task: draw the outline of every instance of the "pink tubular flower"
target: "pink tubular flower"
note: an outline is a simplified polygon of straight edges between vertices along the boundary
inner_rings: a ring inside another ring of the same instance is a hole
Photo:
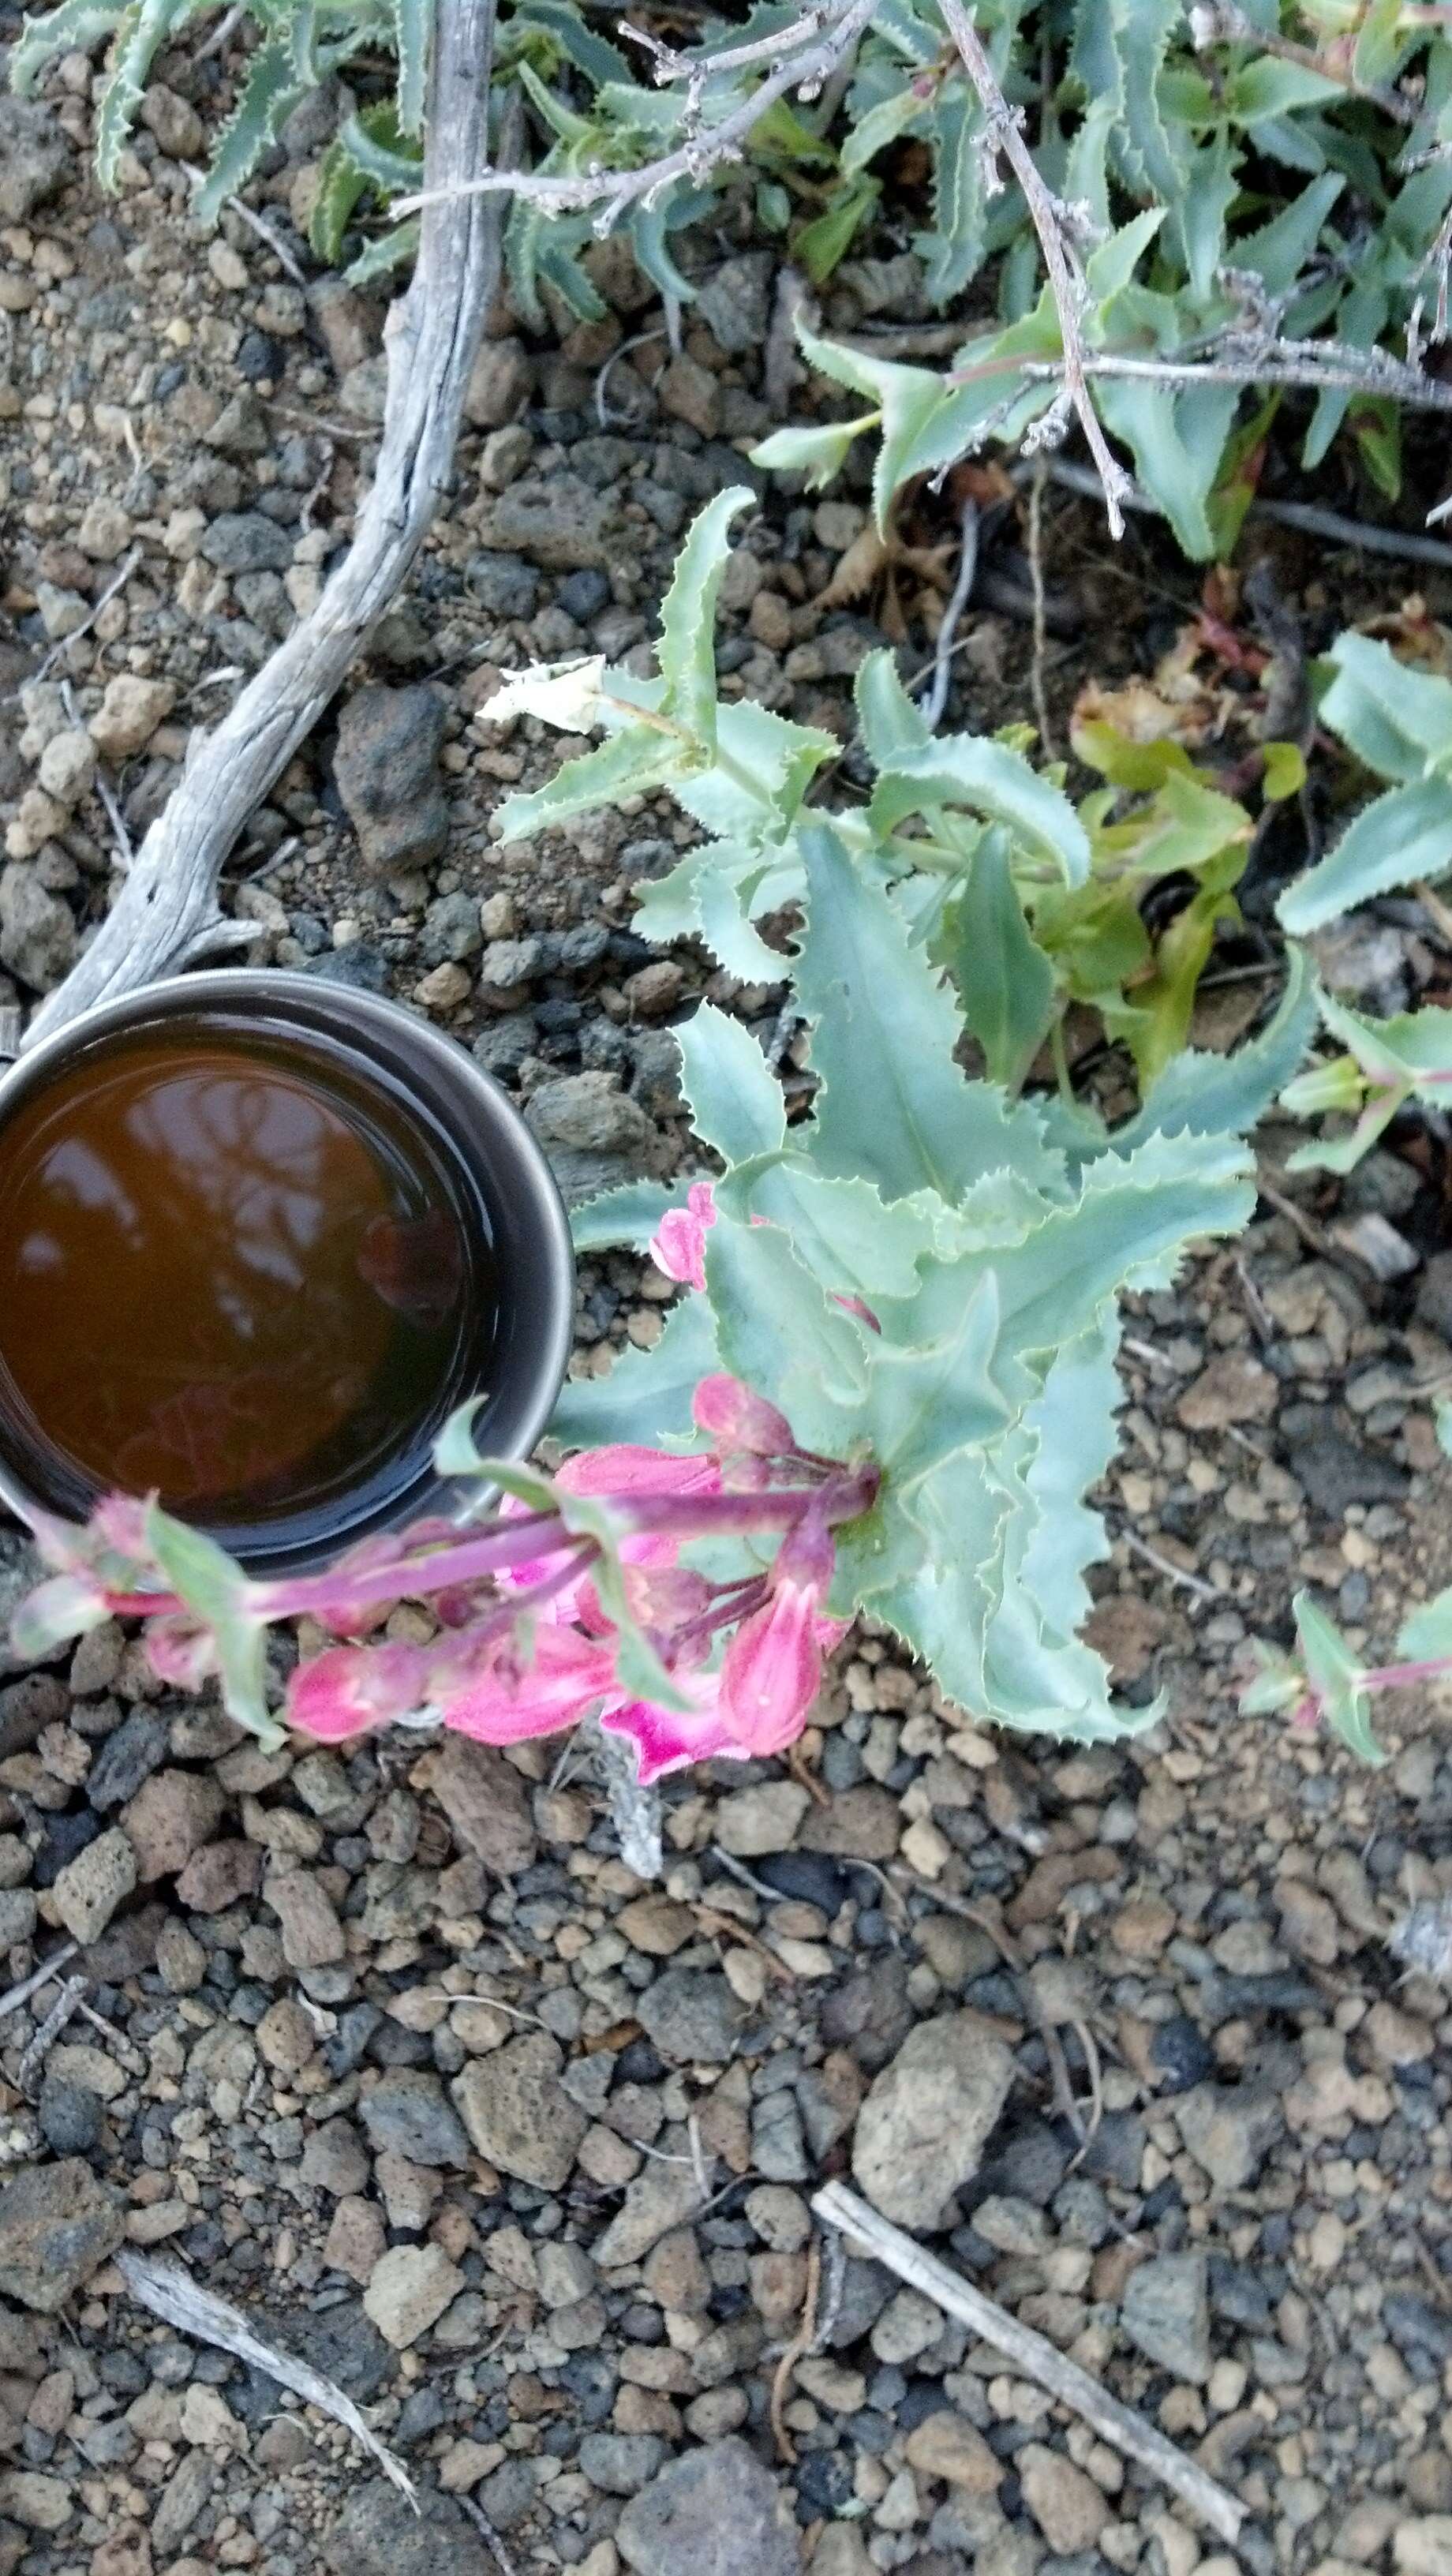
[[[779,1752],[801,1732],[822,1680],[821,1608],[834,1572],[835,1552],[829,1526],[819,1509],[810,1509],[783,1541],[771,1574],[768,1601],[741,1622],[727,1646],[721,1674],[721,1703],[735,1738],[751,1755]]]
[[[693,1417],[698,1427],[709,1434],[721,1450],[746,1452],[768,1458],[790,1457],[796,1447],[790,1425],[779,1409],[727,1373],[715,1373],[699,1381],[692,1402]]]
[[[443,1705],[445,1725],[478,1741],[498,1746],[557,1731],[578,1721],[609,1692],[614,1681],[613,1643],[590,1640],[571,1627],[539,1623],[528,1662],[522,1661],[511,1637],[501,1638],[484,1672]]]
[[[327,1649],[295,1670],[287,1687],[287,1715],[290,1723],[321,1742],[341,1742],[412,1714],[420,1703],[428,1662],[428,1650],[401,1643],[383,1643],[368,1647],[342,1645]]]
[[[713,1185],[707,1182],[690,1185],[686,1208],[668,1210],[648,1248],[651,1259],[666,1277],[703,1291],[705,1284],[705,1235],[716,1222]]]

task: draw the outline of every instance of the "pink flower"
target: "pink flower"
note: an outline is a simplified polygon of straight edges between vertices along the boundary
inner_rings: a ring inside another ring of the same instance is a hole
[[[289,1723],[321,1741],[340,1742],[415,1713],[424,1696],[430,1650],[401,1643],[382,1642],[369,1647],[341,1646],[330,1648],[296,1669],[287,1686],[287,1714]]]
[[[795,1454],[795,1443],[790,1424],[778,1408],[727,1373],[715,1373],[699,1381],[692,1403],[693,1419],[725,1451],[742,1451],[767,1458],[785,1458]]]
[[[690,1713],[667,1710],[653,1703],[616,1697],[601,1710],[600,1725],[608,1732],[629,1738],[634,1743],[639,1781],[646,1786],[676,1770],[710,1758],[747,1758],[746,1748],[737,1743],[720,1702],[720,1674],[675,1678],[696,1704]]]
[[[716,1222],[713,1185],[708,1181],[689,1186],[686,1209],[668,1210],[648,1248],[651,1259],[666,1277],[703,1291],[705,1284],[705,1235]]]
[[[721,1491],[720,1463],[712,1456],[675,1454],[636,1444],[614,1444],[598,1450],[578,1453],[558,1469],[553,1482],[564,1491],[586,1496],[633,1498],[645,1495],[697,1496]],[[634,1533],[621,1538],[619,1552],[625,1564],[665,1567],[675,1563],[679,1542],[664,1534]],[[543,1582],[559,1558],[558,1544],[548,1553],[501,1572],[497,1580],[504,1591],[526,1591]],[[576,1582],[558,1592],[540,1615],[553,1624],[564,1624],[580,1616],[582,1604],[594,1594],[584,1571]],[[499,1506],[502,1518],[521,1516],[528,1507],[506,1495]]]
[[[762,1755],[781,1751],[800,1734],[820,1686],[822,1669],[821,1605],[832,1580],[836,1553],[825,1517],[813,1507],[783,1541],[773,1568],[769,1599],[740,1623],[728,1644],[721,1672],[721,1702],[736,1740],[751,1754]]]
[[[522,1662],[512,1639],[501,1639],[485,1671],[442,1707],[445,1725],[482,1742],[501,1745],[555,1732],[583,1718],[610,1690],[615,1680],[612,1644],[590,1640],[571,1627],[541,1623],[536,1629],[529,1663]]]

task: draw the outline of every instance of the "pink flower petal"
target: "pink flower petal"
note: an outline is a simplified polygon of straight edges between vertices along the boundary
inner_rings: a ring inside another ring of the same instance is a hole
[[[705,1288],[705,1234],[716,1221],[713,1186],[708,1182],[691,1185],[687,1195],[687,1208],[668,1210],[648,1248],[651,1258],[666,1277],[700,1290]]]
[[[790,1425],[780,1410],[728,1373],[715,1373],[699,1381],[692,1403],[693,1418],[722,1448],[749,1452],[764,1457],[790,1457],[796,1446]]]
[[[413,1713],[424,1700],[429,1651],[405,1644],[384,1642],[370,1647],[336,1646],[297,1668],[287,1687],[287,1712],[290,1724],[323,1741],[342,1741]]]
[[[749,1759],[749,1749],[737,1741],[719,1703],[719,1676],[702,1676],[696,1686],[687,1681],[683,1686],[699,1693],[699,1707],[688,1715],[641,1700],[615,1700],[601,1711],[601,1728],[634,1741],[639,1779],[644,1786],[674,1771],[711,1758]]]
[[[613,1687],[613,1654],[569,1628],[540,1624],[534,1633],[532,1662],[522,1666],[507,1639],[496,1653],[488,1670],[457,1693],[441,1700],[444,1724],[485,1743],[504,1744],[558,1731],[581,1717]]]

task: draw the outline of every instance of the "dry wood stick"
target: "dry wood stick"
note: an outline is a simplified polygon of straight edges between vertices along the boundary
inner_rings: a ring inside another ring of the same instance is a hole
[[[353,544],[317,603],[242,692],[225,718],[190,755],[182,780],[142,844],[113,909],[71,973],[35,1014],[25,1043],[63,1026],[93,1005],[140,987],[210,951],[245,943],[256,931],[222,916],[216,894],[221,865],[260,802],[319,719],[413,564],[450,477],[463,402],[499,268],[498,204],[459,192],[487,161],[487,108],[495,0],[452,0],[439,13],[424,169],[443,199],[426,213],[413,282],[388,319],[388,397],[376,475],[356,522]]]
[[[843,2184],[831,2182],[813,2196],[813,2207],[820,2218],[856,2239],[864,2251],[1005,2354],[1018,2370],[1085,2419],[1102,2437],[1168,2487],[1223,2539],[1234,2545],[1246,2509],[1144,2419],[1114,2399],[1042,2335],[1019,2324],[1011,2315],[885,2220]]]

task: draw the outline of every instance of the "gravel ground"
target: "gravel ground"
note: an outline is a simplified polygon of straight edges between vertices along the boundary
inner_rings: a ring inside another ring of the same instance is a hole
[[[1441,1145],[1425,1132],[1268,1218],[1135,1314],[1095,1633],[1132,1701],[1170,1694],[1152,1734],[1096,1751],[989,1738],[869,1631],[849,1645],[793,1765],[715,1766],[665,1785],[665,1872],[643,1884],[622,1863],[587,1747],[395,1743],[265,1756],[209,1703],[164,1691],[114,1627],[39,1671],[0,1657],[0,1982],[77,1942],[59,1976],[0,2020],[0,2576],[312,2576],[522,2576],[569,2566],[592,2576],[938,2576],[1452,2568],[1452,2231],[1447,1994],[1388,1955],[1387,1934],[1419,1898],[1452,1891],[1452,1771],[1433,1712],[1402,1710],[1383,1773],[1233,1712],[1237,1659],[1308,1580],[1369,1638],[1452,1574],[1429,1393],[1452,1373]],[[673,356],[658,307],[606,245],[594,256],[611,317],[535,342],[501,304],[475,384],[453,503],[355,689],[259,813],[231,880],[259,957],[393,993],[450,1028],[519,1093],[571,1192],[688,1156],[669,1026],[707,992],[766,1034],[782,1000],[631,937],[629,884],[672,863],[684,828],[654,804],[501,852],[489,816],[505,786],[547,774],[559,745],[475,722],[505,667],[583,647],[639,652],[680,530],[769,421],[758,383],[774,263],[728,223],[697,261],[706,289]],[[207,241],[184,210],[216,65],[169,59],[113,202],[86,178],[92,67],[71,56],[36,109],[0,103],[0,691],[13,691],[0,749],[0,1017],[55,986],[108,901],[119,814],[134,839],[165,800],[187,746],[311,598],[347,528],[377,431],[381,308],[307,269],[306,290],[235,213]],[[814,2235],[811,2189],[841,2174],[1206,2464],[1250,2514],[1233,2560],[1085,2429],[917,2294]],[[768,494],[726,578],[724,682],[847,735],[849,675],[898,611],[836,577],[865,520],[860,496],[797,502]],[[1195,580],[1140,533],[1112,560],[1078,503],[1050,503],[1064,607],[1050,694],[1153,665]],[[420,2484],[419,2519],[340,2431],[255,2370],[156,2324],[125,2288],[121,2247],[163,2250],[345,2389]],[[1024,712],[1028,637],[1011,534],[957,662],[956,719],[988,728]],[[668,1284],[624,1257],[582,1272],[577,1370],[657,1337]],[[1340,943],[1339,980],[1379,1008],[1446,979],[1438,954],[1395,908]],[[294,255],[326,125],[309,111],[250,200]],[[910,259],[851,263],[826,302],[835,327],[918,311]],[[1343,607],[1324,561],[1282,559],[1315,641]],[[1237,984],[1205,1007],[1201,1037],[1227,1045],[1264,988]],[[1393,1230],[1409,1266],[1385,1286],[1358,1256],[1369,1218]],[[18,1540],[0,1533],[0,1601],[25,1579]],[[922,566],[897,598],[920,659]]]

